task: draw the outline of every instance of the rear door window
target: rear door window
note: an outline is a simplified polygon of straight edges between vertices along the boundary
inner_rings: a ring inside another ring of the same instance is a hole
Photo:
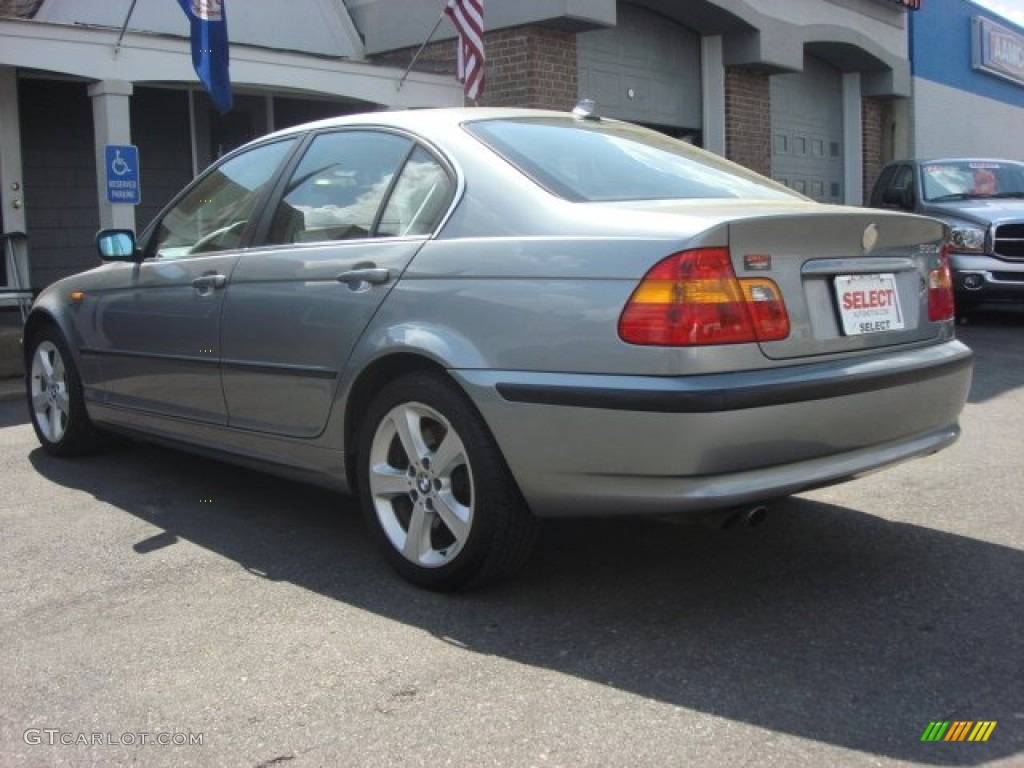
[[[397,175],[414,144],[409,138],[382,131],[351,130],[322,134],[315,138],[291,177],[273,217],[268,241],[272,244],[313,243],[366,238],[375,236],[382,205],[392,188]]]

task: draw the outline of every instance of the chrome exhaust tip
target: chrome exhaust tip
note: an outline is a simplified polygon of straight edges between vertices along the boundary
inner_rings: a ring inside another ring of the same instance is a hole
[[[710,528],[723,531],[735,530],[741,528],[753,528],[762,524],[767,517],[768,507],[762,504],[758,504],[748,507],[742,507],[711,511],[705,515],[705,524]]]

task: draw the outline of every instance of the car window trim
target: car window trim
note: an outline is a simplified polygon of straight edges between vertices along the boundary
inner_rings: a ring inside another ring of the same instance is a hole
[[[367,239],[383,239],[378,237],[379,227],[383,216],[389,205],[395,189],[412,155],[418,146],[418,142],[412,138],[406,152],[396,169],[382,197],[372,223]]]
[[[267,240],[277,208],[285,194],[287,186],[318,132],[314,131],[308,131],[302,134],[292,154],[279,170],[275,183],[271,185],[270,192],[257,219],[249,247],[262,249],[272,245]]]

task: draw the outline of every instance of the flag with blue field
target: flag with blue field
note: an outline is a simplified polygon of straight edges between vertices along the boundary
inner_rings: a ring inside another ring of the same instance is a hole
[[[196,73],[219,111],[223,114],[231,109],[233,101],[229,71],[229,47],[225,6],[224,0],[177,0],[190,21],[192,58]]]

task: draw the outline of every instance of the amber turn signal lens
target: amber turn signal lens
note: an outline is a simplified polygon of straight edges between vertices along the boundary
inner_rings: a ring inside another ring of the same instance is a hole
[[[620,318],[619,333],[625,342],[641,345],[686,346],[725,344],[778,340],[789,335],[788,315],[778,286],[768,278],[737,280],[727,248],[704,248],[677,253],[665,259],[652,268],[634,291]]]

